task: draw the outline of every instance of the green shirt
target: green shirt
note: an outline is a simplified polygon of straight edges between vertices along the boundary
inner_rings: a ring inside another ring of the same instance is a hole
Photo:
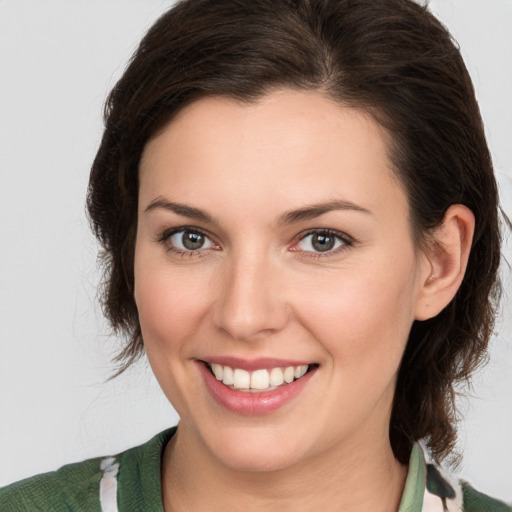
[[[37,511],[54,512],[123,512],[128,511],[163,512],[161,485],[161,462],[165,446],[177,430],[175,426],[159,434],[143,445],[128,450],[112,457],[100,457],[64,466],[56,471],[28,478],[0,489],[0,511],[5,512],[33,512]],[[434,466],[427,463],[420,445],[416,444],[411,453],[408,475],[400,506],[399,512],[443,512],[447,511],[484,512],[512,512],[512,507],[479,493],[464,483],[452,482]]]

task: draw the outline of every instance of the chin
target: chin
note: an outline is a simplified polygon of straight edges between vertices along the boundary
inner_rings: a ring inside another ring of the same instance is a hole
[[[244,429],[239,429],[237,433],[226,436],[222,439],[213,439],[209,442],[211,454],[224,466],[236,471],[251,472],[269,472],[283,470],[296,464],[304,455],[300,449],[301,445],[287,436],[280,436],[273,432],[248,432]]]
[[[219,461],[226,467],[239,472],[263,473],[274,472],[286,469],[294,465],[297,461],[296,454],[270,452],[266,449],[257,448],[253,450],[239,449],[233,448],[229,453],[223,452],[214,454]]]

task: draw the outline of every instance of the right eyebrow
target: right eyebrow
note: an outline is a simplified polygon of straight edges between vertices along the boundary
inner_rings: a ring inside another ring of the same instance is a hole
[[[218,222],[208,213],[200,209],[183,204],[169,201],[162,197],[159,197],[154,200],[145,208],[144,213],[148,213],[157,209],[163,209],[171,211],[179,215],[214,225],[218,225]]]

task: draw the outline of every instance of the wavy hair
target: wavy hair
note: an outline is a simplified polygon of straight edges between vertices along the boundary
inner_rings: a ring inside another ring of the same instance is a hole
[[[452,452],[456,439],[456,390],[485,359],[488,342],[492,332],[500,288],[497,272],[500,260],[500,243],[498,195],[492,164],[472,83],[459,51],[447,30],[425,7],[408,0],[200,0],[187,0],[177,3],[150,28],[106,102],[104,134],[90,173],[87,207],[93,229],[103,249],[104,279],[101,293],[105,313],[115,331],[125,337],[125,344],[116,359],[119,374],[145,352],[133,292],[138,193],[138,166],[144,146],[187,104],[206,96],[220,96],[251,102],[274,89],[320,90],[341,103],[368,111],[390,133],[389,156],[409,199],[412,231],[418,247],[426,240],[430,231],[440,224],[449,205],[460,203],[471,209],[476,219],[476,229],[466,274],[457,295],[445,309],[434,318],[413,324],[398,376],[390,426],[390,440],[397,460],[407,463],[413,442],[424,437],[434,458],[439,461]]]

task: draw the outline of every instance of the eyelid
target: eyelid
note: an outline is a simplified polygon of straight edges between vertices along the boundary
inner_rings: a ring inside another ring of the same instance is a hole
[[[355,239],[343,232],[329,228],[313,228],[299,234],[295,239],[293,245],[290,249],[293,252],[303,252],[307,257],[320,258],[327,257],[336,255],[346,250],[347,250],[355,244]],[[342,242],[341,246],[335,249],[328,250],[323,252],[319,251],[309,251],[296,248],[297,245],[307,237],[316,234],[326,234],[336,238]]]
[[[159,243],[163,244],[165,248],[168,252],[183,256],[200,256],[200,253],[209,250],[218,248],[219,244],[215,240],[213,236],[203,229],[193,226],[178,226],[164,230],[161,234],[159,234],[156,240]],[[212,243],[214,247],[201,248],[193,250],[187,249],[185,250],[175,246],[170,241],[171,237],[176,234],[182,232],[187,232],[187,231],[200,234],[207,238]]]
[[[195,226],[184,225],[186,226],[179,226],[171,228],[165,229],[162,233],[158,235],[158,241],[163,241],[167,239],[171,236],[175,234],[183,231],[187,231],[196,232],[201,234],[211,239],[212,238],[210,234],[204,230]]]
[[[302,253],[308,257],[318,258],[322,258],[336,255],[352,247],[357,242],[354,238],[343,232],[329,228],[312,228],[297,235],[294,240],[292,247],[288,248],[292,252]],[[200,257],[201,254],[212,249],[217,250],[220,246],[213,236],[203,229],[195,226],[177,226],[163,231],[157,238],[157,242],[163,244],[168,252],[177,254],[183,256],[193,256]],[[198,233],[206,237],[215,247],[200,248],[195,250],[184,250],[171,244],[169,241],[172,236],[178,233],[187,231]],[[315,234],[325,234],[336,238],[342,242],[341,246],[325,251],[309,251],[297,248],[296,246],[307,237]]]

